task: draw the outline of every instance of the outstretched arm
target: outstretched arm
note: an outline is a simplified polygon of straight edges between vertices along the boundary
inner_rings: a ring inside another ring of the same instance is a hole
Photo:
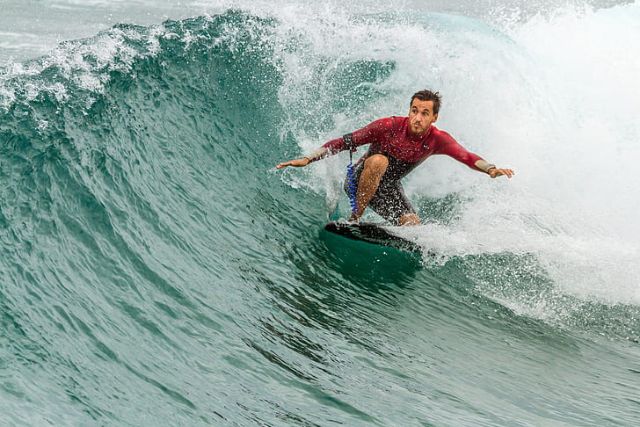
[[[393,118],[384,118],[374,121],[365,127],[358,130],[341,138],[337,138],[327,142],[321,147],[307,156],[300,158],[280,163],[276,167],[278,170],[288,166],[299,167],[303,167],[313,162],[345,150],[350,149],[376,141],[380,136],[393,129]]]
[[[515,174],[512,169],[498,168],[495,165],[491,164],[476,154],[468,151],[453,138],[448,134],[442,131],[442,136],[438,142],[440,144],[435,154],[445,154],[465,164],[471,168],[488,174],[492,178],[504,175],[510,178]]]
[[[277,169],[281,169],[288,166],[297,167],[303,167],[314,161],[321,159],[330,155],[330,150],[323,146],[311,154],[307,156],[300,158],[280,163],[276,167]]]

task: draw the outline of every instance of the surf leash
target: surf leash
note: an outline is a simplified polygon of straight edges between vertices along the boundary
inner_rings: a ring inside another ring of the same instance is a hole
[[[355,170],[355,166],[353,164],[353,154],[356,150],[353,142],[351,134],[347,134],[343,136],[344,143],[349,149],[350,161],[347,167],[347,187],[350,204],[352,213],[355,214],[357,211],[357,182]]]

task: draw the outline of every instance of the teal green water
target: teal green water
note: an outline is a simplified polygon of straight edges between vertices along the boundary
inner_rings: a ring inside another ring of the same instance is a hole
[[[318,61],[314,83],[300,99],[289,100],[286,51],[304,62],[305,38],[293,33],[282,46],[279,21],[233,11],[211,17],[165,22],[162,28],[119,25],[92,38],[68,43],[55,54],[24,63],[25,72],[1,71],[0,133],[0,425],[66,425],[471,426],[637,425],[640,420],[640,309],[634,299],[608,301],[563,290],[536,252],[508,250],[419,258],[396,251],[346,241],[320,232],[330,210],[325,192],[314,187],[311,172],[274,172],[275,163],[298,154],[305,134],[315,141],[336,126],[336,117],[370,109],[393,94],[388,83],[402,65],[386,58],[332,59],[329,55]],[[421,213],[437,224],[455,224],[467,199],[453,194],[413,197]],[[296,129],[289,125],[295,116],[302,124]]]

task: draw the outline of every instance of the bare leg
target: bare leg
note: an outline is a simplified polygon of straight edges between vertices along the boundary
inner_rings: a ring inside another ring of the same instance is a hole
[[[374,154],[365,160],[363,171],[361,172],[357,190],[357,212],[351,216],[351,220],[357,220],[362,214],[373,197],[388,166],[389,162],[387,157],[381,154]]]
[[[420,219],[417,215],[412,213],[408,213],[401,216],[399,220],[399,225],[401,226],[405,226],[420,225]]]

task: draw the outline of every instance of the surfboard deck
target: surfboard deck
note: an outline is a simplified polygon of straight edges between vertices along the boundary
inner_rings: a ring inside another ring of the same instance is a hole
[[[422,252],[422,248],[414,242],[390,233],[381,224],[368,222],[354,223],[333,221],[326,224],[324,228],[328,232],[333,233],[352,240],[360,241],[376,245],[386,246],[405,251],[418,253]]]

